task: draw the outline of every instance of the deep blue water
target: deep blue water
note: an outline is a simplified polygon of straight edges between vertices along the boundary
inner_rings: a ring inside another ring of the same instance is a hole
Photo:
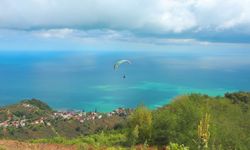
[[[133,50],[127,51],[123,50],[119,51],[98,50],[70,51],[50,51],[38,52],[34,51],[20,52],[0,52],[0,104],[3,105],[14,103],[26,98],[37,98],[46,102],[55,109],[83,109],[88,110],[109,111],[117,107],[133,107],[141,103],[153,108],[167,103],[173,98],[182,94],[188,94],[193,92],[207,94],[213,96],[222,95],[226,92],[243,90],[250,91],[250,50],[248,47],[232,46],[219,46],[184,47],[179,46],[163,50]],[[122,65],[118,72],[113,71],[113,65],[117,59],[128,59],[132,61],[132,65]],[[122,79],[123,74],[126,74],[126,79]]]

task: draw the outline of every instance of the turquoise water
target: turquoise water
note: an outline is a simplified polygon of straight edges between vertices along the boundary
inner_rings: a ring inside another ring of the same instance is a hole
[[[21,52],[0,52],[0,104],[5,105],[14,103],[26,98],[37,98],[46,102],[55,109],[82,109],[87,110],[110,111],[117,107],[134,107],[139,104],[142,103],[152,108],[168,103],[171,99],[181,94],[198,93],[207,94],[213,96],[222,95],[226,92],[243,90],[250,91],[250,49],[246,46],[217,46],[201,46],[197,47],[187,46],[174,46],[165,50],[159,50],[155,49],[149,50],[122,50],[118,51],[112,50],[56,51],[37,52],[33,51]],[[132,61],[132,65],[123,65],[117,73],[113,69],[113,63],[119,59],[128,59]],[[126,79],[122,79],[123,74],[126,74]]]

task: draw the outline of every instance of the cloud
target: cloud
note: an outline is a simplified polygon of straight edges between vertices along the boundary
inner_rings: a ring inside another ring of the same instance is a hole
[[[26,0],[22,1],[14,0],[2,0],[0,3],[0,9],[2,13],[0,13],[0,28],[19,29],[25,29],[27,30],[42,29],[67,28],[84,30],[95,29],[103,29],[120,30],[151,34],[164,34],[171,33],[176,34],[188,32],[217,31],[233,30],[235,32],[242,32],[242,28],[250,34],[250,0],[226,0],[228,1],[220,0],[136,0],[84,0],[86,1],[78,0],[69,1],[67,0]],[[45,36],[50,36],[51,32],[44,35]],[[68,34],[69,30],[67,31],[63,30]]]
[[[56,29],[39,30],[31,31],[31,35],[34,35],[38,37],[47,38],[69,38],[84,39],[88,39],[115,40],[126,40],[130,39],[135,36],[132,33],[123,31],[107,30],[98,29],[92,30],[83,30],[67,28],[54,28]]]
[[[167,45],[171,44],[178,45],[182,44],[183,45],[208,45],[215,44],[215,41],[211,41],[208,39],[197,39],[194,37],[190,38],[182,37],[170,37],[148,36],[139,36],[131,32],[127,31],[119,31],[107,29],[84,30],[65,28],[57,28],[59,29],[38,30],[32,31],[30,35],[35,36],[41,38],[54,38],[76,40],[83,42],[92,41],[118,41],[134,43],[144,43],[158,45]],[[216,41],[216,44],[226,44],[225,41]]]
[[[46,38],[52,38],[50,37],[60,38],[64,38],[69,36],[73,34],[74,30],[72,29],[65,28],[61,29],[55,29],[43,30],[34,32],[35,35]]]

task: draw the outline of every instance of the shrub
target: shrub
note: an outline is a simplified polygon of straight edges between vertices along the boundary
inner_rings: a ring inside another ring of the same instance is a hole
[[[185,145],[180,145],[176,143],[170,143],[170,145],[166,147],[166,150],[189,150],[189,148],[184,146]]]
[[[142,106],[138,106],[129,118],[128,124],[129,126],[129,132],[133,132],[135,133],[136,130],[138,130],[138,138],[135,139],[138,139],[138,143],[142,144],[146,141],[149,141],[151,137],[152,121],[152,116],[151,111],[147,108],[145,106],[141,105]],[[127,134],[130,135],[128,136],[136,134],[131,133]]]

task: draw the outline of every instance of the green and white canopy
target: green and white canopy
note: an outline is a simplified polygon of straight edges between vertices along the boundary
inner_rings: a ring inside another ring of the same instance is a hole
[[[114,69],[115,71],[119,69],[120,65],[125,64],[131,64],[131,61],[123,59],[122,60],[118,60],[114,65]]]

